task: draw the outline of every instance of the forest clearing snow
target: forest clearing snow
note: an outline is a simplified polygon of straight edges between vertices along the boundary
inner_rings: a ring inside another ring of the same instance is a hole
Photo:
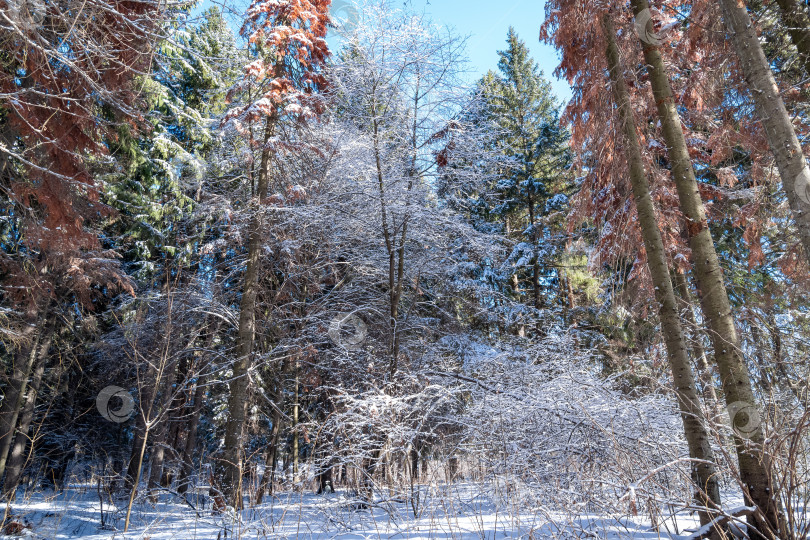
[[[439,486],[419,486],[421,504],[415,510],[409,499],[385,492],[377,497],[371,509],[357,509],[358,500],[340,488],[336,494],[284,493],[268,498],[263,505],[242,511],[237,522],[235,514],[212,516],[209,498],[189,495],[189,504],[168,493],[161,494],[156,505],[140,498],[133,507],[131,527],[127,534],[122,533],[127,499],[118,500],[112,507],[106,499],[104,505],[105,528],[101,527],[100,502],[95,486],[74,486],[57,496],[40,493],[25,497],[21,492],[12,514],[31,526],[22,537],[53,540],[76,538],[92,540],[137,539],[151,540],[300,539],[456,539],[461,540],[518,538],[525,539],[558,538],[650,539],[657,538],[685,539],[698,525],[696,516],[682,514],[662,521],[657,532],[644,517],[580,515],[575,517],[549,513],[542,509],[520,510],[494,504],[492,494],[478,484],[455,484]]]

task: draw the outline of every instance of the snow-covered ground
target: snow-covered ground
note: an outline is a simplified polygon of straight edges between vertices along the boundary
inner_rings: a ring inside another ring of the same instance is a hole
[[[171,494],[161,495],[156,505],[140,499],[133,508],[131,528],[127,534],[122,533],[127,501],[120,501],[112,507],[104,501],[105,527],[101,527],[100,504],[96,488],[75,486],[56,496],[41,493],[16,501],[12,512],[32,525],[24,536],[52,540],[74,538],[93,540],[130,539],[168,540],[281,539],[456,539],[460,540],[514,538],[532,539],[549,538],[627,538],[642,539],[665,538],[688,538],[686,529],[697,527],[695,517],[681,514],[677,516],[677,529],[670,519],[656,531],[642,517],[568,516],[550,514],[540,509],[519,511],[494,504],[488,491],[477,485],[457,484],[449,486],[420,487],[422,504],[415,510],[406,498],[385,493],[375,499],[371,509],[358,509],[356,500],[340,489],[336,494],[284,493],[258,507],[245,510],[238,516],[212,516],[210,502],[203,498],[190,501],[195,508]]]

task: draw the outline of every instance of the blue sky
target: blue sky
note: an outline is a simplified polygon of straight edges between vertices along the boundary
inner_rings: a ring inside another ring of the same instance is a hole
[[[572,92],[565,80],[557,81],[552,74],[560,60],[554,48],[540,43],[538,39],[539,30],[544,18],[544,2],[536,0],[501,0],[494,2],[490,0],[413,0],[414,7],[423,8],[438,22],[455,28],[459,34],[469,35],[468,50],[472,69],[476,72],[476,76],[484,73],[489,69],[496,69],[498,60],[497,51],[505,48],[507,32],[510,25],[514,27],[521,38],[530,48],[533,56],[548,79],[552,82],[555,92],[559,98],[567,101]]]
[[[509,25],[514,26],[519,36],[529,45],[533,56],[546,76],[552,83],[554,90],[558,97],[566,103],[572,93],[566,82],[556,80],[552,74],[559,61],[558,54],[554,48],[538,43],[539,28],[544,18],[544,2],[536,0],[500,0],[496,2],[489,0],[410,0],[414,9],[420,11],[425,10],[436,23],[455,28],[457,33],[468,36],[468,53],[470,60],[470,81],[475,80],[489,69],[496,69],[498,60],[497,51],[505,49],[505,41]],[[242,11],[249,0],[204,0],[201,7],[223,3]]]

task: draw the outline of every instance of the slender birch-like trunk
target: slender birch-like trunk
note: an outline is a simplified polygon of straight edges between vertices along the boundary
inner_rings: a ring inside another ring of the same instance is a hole
[[[695,497],[699,505],[708,508],[719,508],[721,502],[711,445],[711,440],[701,408],[700,401],[688,355],[674,290],[670,277],[665,248],[658,225],[637,133],[637,129],[615,37],[616,33],[609,14],[605,14],[602,21],[607,47],[606,54],[614,97],[619,114],[634,197],[647,256],[647,261],[655,290],[663,334],[690,456],[697,461],[692,465],[692,477],[699,489]],[[703,526],[712,520],[711,512],[700,511],[700,519]]]
[[[775,159],[804,250],[806,259],[810,262],[810,171],[789,115],[781,96],[769,63],[763,51],[754,26],[744,3],[739,0],[720,0],[724,19],[755,105],[756,111],[765,130],[767,140]],[[810,45],[807,41],[807,15],[795,5],[795,0],[780,0],[780,8],[789,10],[789,14],[783,12],[786,24],[792,27],[791,36],[799,49],[810,49]]]
[[[703,204],[663,59],[656,43],[651,43],[642,36],[641,43],[656,105],[680,202],[680,208],[686,220],[695,278],[704,319],[707,324],[729,412],[757,406],[748,371],[744,361],[721,266],[709,228]],[[757,528],[767,536],[778,536],[778,505],[773,498],[768,456],[763,453],[764,434],[760,425],[748,425],[744,433],[738,433],[735,440],[740,475],[746,504],[758,506],[759,512],[753,518]],[[649,10],[648,0],[630,0],[635,17]]]

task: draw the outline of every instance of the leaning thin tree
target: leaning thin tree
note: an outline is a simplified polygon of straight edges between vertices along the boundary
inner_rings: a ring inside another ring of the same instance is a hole
[[[699,506],[706,508],[719,508],[721,504],[719,485],[711,445],[711,439],[702,410],[693,372],[689,359],[664,245],[658,223],[644,164],[629,92],[623,75],[624,71],[616,41],[616,33],[609,13],[604,13],[602,27],[607,46],[606,53],[609,75],[619,118],[619,126],[624,133],[625,150],[637,212],[647,254],[647,263],[654,284],[663,334],[690,456],[695,461],[692,466],[693,478],[698,488],[696,499]],[[700,510],[701,523],[706,526],[713,517],[709,511]]]
[[[700,304],[707,324],[728,408],[732,410],[740,404],[756,407],[756,398],[744,358],[720,261],[707,220],[705,206],[701,197],[666,67],[658,44],[639,34],[640,45],[659,117],[682,213],[686,221],[690,247],[692,251],[693,273],[698,286]],[[771,481],[770,459],[763,447],[765,438],[762,427],[758,426],[745,439],[735,436],[739,473],[746,503],[757,507],[752,521],[764,537],[775,538],[779,535],[779,503],[773,495],[775,487]],[[632,10],[637,24],[649,11],[648,0],[631,0]]]
[[[756,30],[744,2],[737,0],[720,0],[723,16],[730,38],[739,59],[739,65],[744,75],[780,175],[782,183],[805,253],[805,259],[810,263],[810,170],[791,118],[782,98],[768,60],[763,50]],[[810,32],[806,25],[810,23],[807,15],[801,7],[787,0],[777,2],[783,10],[785,21],[790,27],[790,34],[799,51],[803,61],[807,63],[808,45],[804,40]]]

